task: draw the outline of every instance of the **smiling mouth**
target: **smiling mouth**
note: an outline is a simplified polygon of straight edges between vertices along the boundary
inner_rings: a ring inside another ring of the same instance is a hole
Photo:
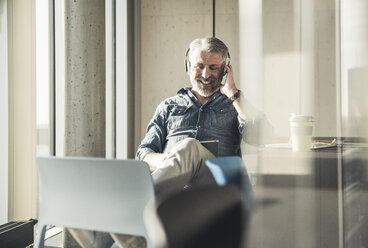
[[[214,81],[207,81],[197,80],[197,82],[201,83],[203,85],[208,86],[214,83]]]

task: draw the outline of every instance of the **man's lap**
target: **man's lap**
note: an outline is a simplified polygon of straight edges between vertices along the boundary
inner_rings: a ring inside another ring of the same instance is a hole
[[[152,173],[152,177],[155,187],[156,196],[160,199],[164,198],[168,195],[179,192],[183,189],[185,185],[200,185],[213,184],[214,181],[208,169],[205,165],[206,160],[214,157],[214,155],[201,145],[199,141],[193,138],[188,138],[179,142],[175,148],[171,150],[163,164]]]

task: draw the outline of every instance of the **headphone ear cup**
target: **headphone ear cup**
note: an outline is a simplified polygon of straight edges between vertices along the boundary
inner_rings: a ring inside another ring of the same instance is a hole
[[[228,52],[227,58],[225,63],[228,67],[230,64],[230,55]],[[225,67],[223,71],[223,75],[224,77],[227,73],[227,71]]]
[[[189,63],[188,59],[185,59],[185,71],[188,75],[189,73]]]
[[[185,62],[184,60],[185,64],[185,71],[188,75],[189,73],[190,66],[189,64],[188,53],[189,55],[190,48],[188,48],[185,54]]]

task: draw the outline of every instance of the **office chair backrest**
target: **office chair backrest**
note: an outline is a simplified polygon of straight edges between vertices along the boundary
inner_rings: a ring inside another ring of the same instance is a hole
[[[233,184],[240,188],[243,192],[247,203],[250,209],[252,205],[252,188],[246,168],[241,158],[237,156],[228,156],[224,157],[218,157],[206,160],[206,165],[209,169],[213,176],[218,186],[224,186],[229,184]]]
[[[252,210],[253,200],[252,188],[246,168],[241,158],[237,156],[229,156],[225,157],[218,157],[206,160],[206,165],[209,169],[213,176],[218,186],[223,187],[231,186],[236,186],[240,191],[244,200],[243,208],[244,212],[244,222],[242,240],[242,245],[239,247],[246,247],[247,239],[248,224],[248,220]]]
[[[145,162],[133,160],[113,160],[98,158],[88,158],[66,157],[61,158],[51,157],[39,157],[37,161],[40,178],[40,187],[41,197],[40,201],[39,224],[41,229],[46,225],[53,225],[74,228],[142,236],[146,238],[148,247],[152,247],[144,223],[143,214],[149,212],[156,213],[153,204],[148,204],[154,201],[154,190],[149,168]],[[152,211],[147,211],[146,206],[152,206]],[[42,240],[42,230],[41,236],[37,238]]]
[[[215,185],[201,187],[193,187],[188,190],[170,196],[158,206],[158,215],[159,215],[166,233],[167,239],[168,247],[173,248],[198,248],[209,247],[213,248],[234,247],[241,247],[242,238],[242,234],[248,220],[248,218],[243,210],[243,199],[239,188],[234,185],[226,185],[222,187]]]

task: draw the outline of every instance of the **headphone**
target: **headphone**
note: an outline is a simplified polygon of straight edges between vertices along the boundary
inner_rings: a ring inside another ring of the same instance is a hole
[[[190,64],[188,55],[189,55],[190,48],[188,48],[186,52],[185,57],[184,64],[185,62],[185,71],[188,75],[189,72],[189,70]],[[227,56],[225,63],[226,65],[230,65],[230,54],[228,51]],[[225,68],[223,72],[223,76],[227,73],[226,68]]]

